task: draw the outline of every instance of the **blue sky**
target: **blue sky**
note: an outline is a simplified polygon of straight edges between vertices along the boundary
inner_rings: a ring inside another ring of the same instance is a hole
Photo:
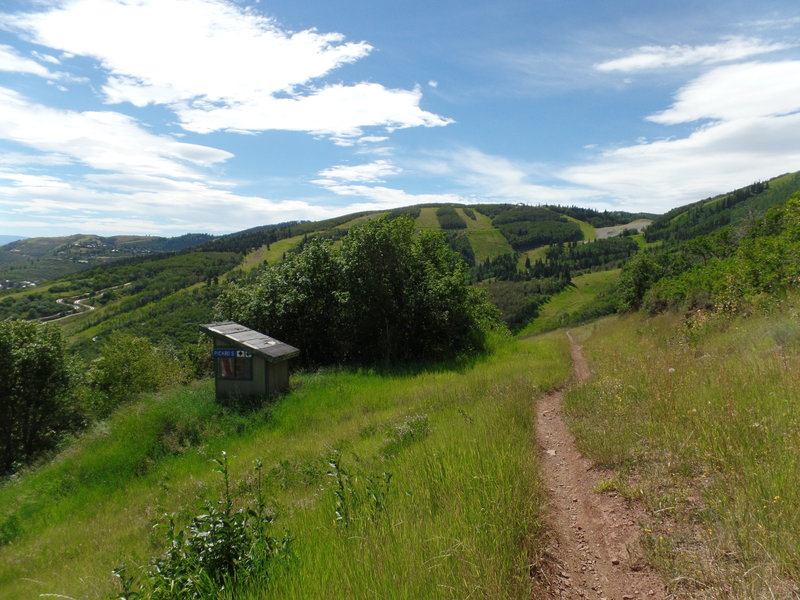
[[[177,235],[188,232],[224,233],[292,219],[320,219],[361,210],[383,209],[425,202],[505,202],[573,204],[601,209],[658,212],[800,168],[800,8],[795,0],[651,0],[528,0],[404,2],[307,0],[278,1],[166,0],[6,0],[0,9],[0,235],[47,236],[76,233]]]

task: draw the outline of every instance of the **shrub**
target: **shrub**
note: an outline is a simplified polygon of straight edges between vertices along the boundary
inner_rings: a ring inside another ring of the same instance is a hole
[[[174,383],[186,382],[190,371],[177,354],[176,350],[165,345],[153,346],[147,339],[124,333],[112,333],[102,348],[102,355],[89,375],[94,390],[93,409],[95,418],[102,418],[108,415],[115,407],[140,393],[156,391]]]

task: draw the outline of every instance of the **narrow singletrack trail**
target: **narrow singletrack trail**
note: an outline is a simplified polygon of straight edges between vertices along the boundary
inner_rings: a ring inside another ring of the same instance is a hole
[[[645,561],[639,544],[640,526],[644,514],[619,497],[593,491],[597,484],[613,474],[594,467],[591,461],[580,455],[562,417],[563,391],[555,390],[538,400],[536,406],[537,436],[544,480],[549,493],[548,524],[553,534],[548,552],[554,564],[548,575],[549,599],[664,600],[670,598],[660,577]],[[568,332],[571,349],[574,381],[580,382],[590,378],[591,372],[581,350]]]

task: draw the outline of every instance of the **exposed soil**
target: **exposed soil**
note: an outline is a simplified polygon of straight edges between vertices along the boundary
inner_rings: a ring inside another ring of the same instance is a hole
[[[563,392],[556,390],[539,399],[536,406],[538,442],[545,484],[549,490],[548,523],[552,534],[548,554],[551,562],[545,576],[550,599],[665,600],[671,597],[657,573],[646,563],[639,541],[644,512],[618,496],[594,491],[596,485],[614,474],[592,466],[592,462],[580,455],[562,417]],[[575,381],[580,382],[590,377],[591,373],[579,347],[567,332],[570,341]]]

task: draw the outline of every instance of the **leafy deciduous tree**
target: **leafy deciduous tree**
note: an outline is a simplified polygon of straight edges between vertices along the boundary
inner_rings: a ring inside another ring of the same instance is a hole
[[[60,434],[80,424],[80,414],[74,398],[74,371],[69,364],[61,336],[55,327],[35,322],[16,320],[0,320],[0,475],[10,472],[15,466],[54,446]]]
[[[447,246],[440,232],[415,232],[413,219],[402,217],[394,219],[378,219],[352,227],[339,250],[322,240],[312,240],[298,253],[276,265],[268,266],[253,283],[229,286],[218,302],[218,317],[236,320],[301,348],[303,359],[309,364],[390,362],[443,356],[482,347],[486,330],[496,320],[496,310],[485,299],[481,292],[468,286],[469,276],[462,260]]]

